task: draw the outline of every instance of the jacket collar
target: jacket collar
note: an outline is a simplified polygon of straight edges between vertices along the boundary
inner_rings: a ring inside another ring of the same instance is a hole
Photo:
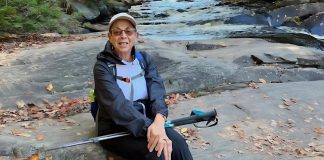
[[[103,51],[102,51],[97,55],[97,59],[100,60],[104,60],[109,62],[113,64],[124,64],[120,58],[114,53],[112,44],[111,44],[109,40],[108,40]],[[133,46],[131,53],[134,58],[135,56],[135,46]]]

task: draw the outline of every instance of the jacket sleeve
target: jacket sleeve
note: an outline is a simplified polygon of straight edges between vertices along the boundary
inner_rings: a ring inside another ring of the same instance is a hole
[[[147,128],[151,125],[152,121],[148,118],[147,118],[133,107],[131,102],[125,98],[114,77],[111,69],[109,69],[107,65],[103,63],[97,62],[94,67],[93,74],[94,72],[95,87],[95,91],[96,99],[100,104],[101,109],[105,109],[111,118],[116,124],[124,127],[130,131],[134,136],[138,137],[142,137],[146,136]]]
[[[151,105],[154,118],[156,114],[159,113],[167,117],[168,115],[168,110],[167,106],[165,102],[165,95],[166,93],[162,78],[160,76],[158,72],[157,67],[153,60],[151,56],[145,53],[143,55],[146,61],[145,74],[149,98]]]

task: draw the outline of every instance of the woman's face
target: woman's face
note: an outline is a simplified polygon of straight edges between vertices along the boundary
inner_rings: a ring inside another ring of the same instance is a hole
[[[114,48],[116,53],[119,55],[120,54],[130,54],[132,49],[132,48],[137,40],[138,36],[138,34],[136,30],[129,21],[125,20],[118,20],[114,22],[108,34],[109,41],[110,41]]]

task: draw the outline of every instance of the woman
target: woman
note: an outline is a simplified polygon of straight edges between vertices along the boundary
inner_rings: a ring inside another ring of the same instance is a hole
[[[163,82],[158,73],[156,66],[149,55],[145,53],[136,51],[134,46],[138,37],[138,33],[136,30],[136,22],[134,18],[125,13],[121,13],[112,17],[108,26],[108,41],[104,50],[98,54],[96,63],[94,67],[95,90],[96,100],[98,102],[99,108],[97,119],[98,132],[99,136],[124,131],[129,131],[132,135],[100,142],[103,147],[127,159],[137,159],[142,160],[146,159],[153,160],[157,159],[172,160],[188,160],[193,159],[185,141],[177,132],[170,128],[164,128],[164,123],[168,114],[167,106],[164,101],[165,93]]]

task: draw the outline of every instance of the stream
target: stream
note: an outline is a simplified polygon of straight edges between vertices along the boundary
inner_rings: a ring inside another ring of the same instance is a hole
[[[218,0],[192,0],[188,1],[182,0],[161,0],[159,1],[149,1],[145,2],[140,5],[133,6],[128,10],[136,19],[138,22],[138,30],[141,37],[159,40],[196,40],[217,39],[227,37],[230,33],[237,32],[252,32],[256,33],[271,32],[275,32],[302,33],[312,35],[305,30],[298,28],[293,28],[284,26],[276,27],[271,27],[267,24],[253,24],[247,25],[223,23],[232,17],[240,15],[250,15],[254,13],[242,7],[230,6],[222,6]],[[324,36],[311,35],[319,39],[324,39]],[[266,21],[265,17],[264,21]]]

